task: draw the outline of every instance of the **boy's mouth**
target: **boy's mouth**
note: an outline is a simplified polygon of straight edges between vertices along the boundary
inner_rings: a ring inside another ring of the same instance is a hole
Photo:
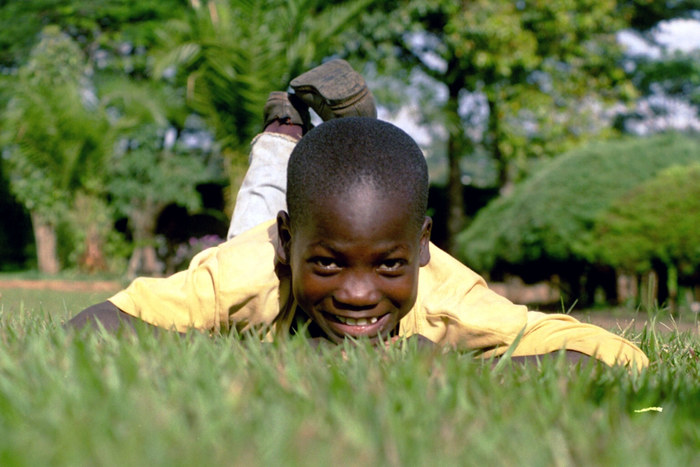
[[[366,336],[371,336],[378,335],[386,325],[391,316],[390,312],[380,316],[354,318],[327,313],[325,314],[327,324],[333,332],[339,335],[347,335],[355,337]]]
[[[337,320],[344,324],[354,326],[363,326],[376,323],[378,321],[378,317],[364,318],[360,318],[356,319],[339,316],[334,316]]]

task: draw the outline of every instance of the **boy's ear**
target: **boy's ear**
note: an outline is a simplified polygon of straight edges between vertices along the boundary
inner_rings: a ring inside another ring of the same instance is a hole
[[[430,253],[429,249],[430,237],[432,226],[432,218],[426,215],[421,231],[419,257],[419,263],[421,267],[425,266],[429,263],[430,259]]]
[[[279,263],[287,265],[289,264],[291,237],[290,221],[288,213],[285,211],[279,211],[277,218],[278,242],[275,249],[276,256]]]

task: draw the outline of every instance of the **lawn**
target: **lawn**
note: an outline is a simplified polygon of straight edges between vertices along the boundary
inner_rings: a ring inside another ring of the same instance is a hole
[[[110,294],[45,292],[26,295],[2,288],[0,302],[0,465],[528,465],[700,465],[700,343],[697,336],[677,331],[658,332],[653,321],[640,331],[628,331],[627,337],[639,343],[649,356],[652,365],[640,374],[596,364],[573,368],[562,360],[549,360],[537,365],[500,364],[496,367],[461,352],[434,353],[416,348],[412,343],[381,350],[362,344],[316,349],[300,338],[269,345],[231,336],[213,337],[194,333],[185,339],[165,333],[140,332],[138,336],[70,335],[59,325],[83,307],[105,298]]]

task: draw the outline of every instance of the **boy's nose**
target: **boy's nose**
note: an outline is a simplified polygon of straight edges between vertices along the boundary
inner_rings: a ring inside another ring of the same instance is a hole
[[[380,300],[381,294],[374,283],[371,273],[356,273],[354,274],[346,274],[342,284],[336,291],[334,297],[338,305],[355,308],[365,308],[375,306]]]

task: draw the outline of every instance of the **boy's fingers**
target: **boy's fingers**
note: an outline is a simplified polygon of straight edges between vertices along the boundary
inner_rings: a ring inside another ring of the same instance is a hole
[[[406,343],[416,341],[416,347],[420,349],[430,349],[435,347],[437,345],[435,343],[426,337],[420,334],[415,334],[405,338]],[[394,336],[385,342],[385,344],[387,347],[393,344],[402,339],[400,336]]]
[[[432,349],[436,347],[435,342],[420,334],[414,334],[407,339],[410,341],[416,341],[417,345],[416,344],[417,348],[422,349]]]

